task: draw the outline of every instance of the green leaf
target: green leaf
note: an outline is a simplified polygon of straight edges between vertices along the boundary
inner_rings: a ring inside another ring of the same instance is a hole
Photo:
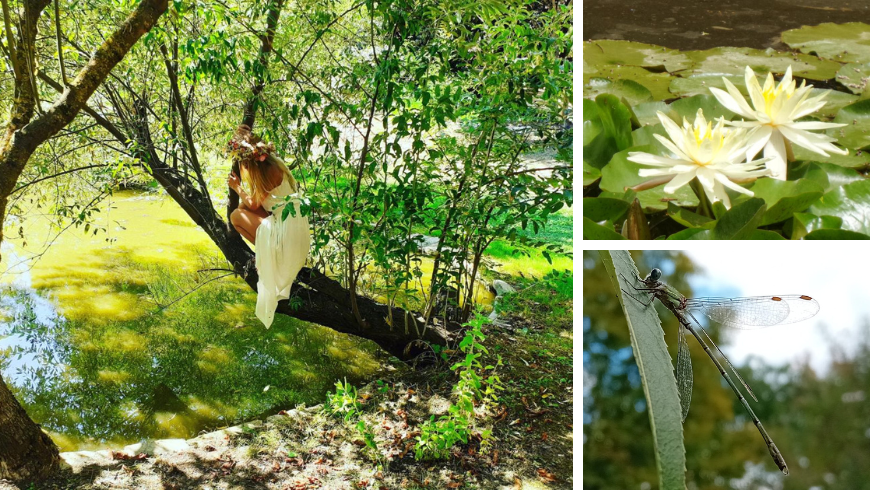
[[[583,159],[589,166],[599,169],[605,166],[616,152],[631,146],[631,112],[615,97],[608,94],[597,96],[596,101],[584,100],[584,132],[591,131],[594,135],[588,143],[584,136]]]
[[[616,294],[623,308],[630,333],[632,348],[644,390],[653,436],[655,455],[660,478],[659,487],[664,490],[685,490],[685,450],[683,444],[682,412],[670,355],[667,350],[659,318],[654,307],[644,305],[623,291],[633,291],[632,280],[639,274],[628,251],[617,250],[600,252],[603,263],[611,279]]]
[[[606,133],[613,138],[619,150],[624,150],[632,145],[631,130],[631,113],[625,105],[615,96],[608,94],[603,94],[596,97],[595,101],[598,106],[600,117]]]
[[[820,200],[809,209],[811,213],[820,216],[835,216],[842,219],[842,229],[853,231],[865,234],[870,234],[870,180],[862,180],[839,187],[824,194]]]
[[[808,162],[805,166],[789,170],[789,175],[798,178],[804,178],[812,181],[822,186],[825,192],[838,187],[857,181],[864,180],[864,177],[854,169],[842,167],[835,164],[816,162]]]
[[[710,232],[710,239],[749,239],[761,222],[766,209],[763,199],[752,198],[735,205],[722,216],[717,222],[714,228]]]
[[[803,239],[807,234],[819,229],[840,229],[842,223],[842,219],[834,216],[819,216],[809,213],[795,213],[792,225],[792,230],[791,239]]]
[[[672,72],[682,70],[691,66],[691,62],[687,56],[679,51],[660,46],[629,41],[617,40],[598,40],[583,42],[583,54],[584,66],[584,74],[588,69],[599,70],[605,67],[616,65],[628,65],[648,68],[654,71],[665,71]]]
[[[584,98],[594,98],[601,94],[611,94],[622,100],[626,101],[631,105],[635,105],[642,102],[653,101],[653,96],[649,89],[639,83],[629,79],[621,79],[613,81],[605,78],[591,78],[589,83],[584,85],[583,90]]]
[[[583,198],[583,216],[597,222],[608,220],[608,221],[615,222],[623,218],[629,207],[629,203],[620,199],[598,197],[596,198]]]
[[[793,49],[797,49],[804,53],[808,53],[841,62],[865,62],[870,61],[870,39],[866,36],[870,29],[870,25],[858,22],[841,24],[829,23],[822,23],[815,26],[804,26],[800,28],[789,30],[782,33],[782,41]]]
[[[695,63],[690,70],[683,71],[680,75],[707,74],[735,75],[743,77],[746,66],[752,67],[758,77],[766,77],[768,72],[772,72],[776,75],[783,75],[790,65],[794,75],[803,78],[814,80],[826,80],[834,78],[841,64],[832,61],[820,59],[814,56],[777,51],[770,49],[764,50],[742,47],[730,47],[726,46],[700,51],[685,51],[685,55]]]
[[[726,87],[722,79],[723,75],[736,86],[741,93],[748,94],[745,88],[742,75],[725,75],[721,73],[698,73],[674,78],[670,83],[669,91],[676,96],[684,97],[698,95],[710,95],[710,87],[720,88],[724,90]]]
[[[670,218],[688,228],[694,228],[703,227],[714,221],[710,218],[690,211],[671,203],[668,203],[667,213]]]
[[[643,126],[661,124],[656,114],[659,111],[667,114],[669,110],[669,105],[661,101],[654,101],[641,103],[631,108],[637,118],[638,122]]]
[[[861,94],[867,89],[870,82],[870,63],[849,63],[841,67],[836,76],[836,80],[852,92],[856,94]]]
[[[589,185],[593,183],[601,177],[600,170],[590,165],[584,161],[583,164],[583,186]]]
[[[609,164],[602,169],[602,178],[599,185],[602,190],[608,191],[618,194],[623,194],[627,188],[641,183],[649,179],[638,176],[638,171],[643,168],[650,168],[627,160],[628,152],[633,151],[641,151],[654,152],[651,146],[641,146],[622,151],[614,155]],[[654,188],[638,192],[637,197],[646,210],[666,210],[670,199],[677,205],[689,207],[697,206],[698,200],[689,186],[684,186],[671,195],[664,192],[664,186],[659,186]]]
[[[612,230],[612,224],[610,228],[594,222],[588,218],[584,217],[583,220],[583,239],[590,240],[625,240],[626,238]]]
[[[838,143],[848,148],[856,149],[863,148],[870,145],[870,99],[865,99],[844,107],[839,111],[834,119],[834,122],[847,124],[841,128],[835,128],[827,130],[828,135],[837,138]],[[820,161],[816,157],[812,160]]]
[[[811,232],[804,238],[808,240],[870,240],[870,235],[844,230],[822,229]]]
[[[670,104],[670,109],[674,111],[679,117],[677,123],[682,125],[682,118],[687,118],[691,123],[695,119],[698,109],[702,109],[705,118],[709,121],[723,117],[729,120],[736,115],[726,109],[711,95],[709,93],[680,99]]]
[[[755,197],[763,199],[767,206],[767,210],[759,226],[764,226],[791,218],[795,212],[802,211],[818,200],[823,194],[823,188],[819,183],[805,179],[801,179],[797,181],[783,181],[770,178],[758,179],[750,189],[754,193]]]
[[[631,80],[641,85],[647,89],[654,100],[664,100],[674,97],[669,91],[669,87],[675,77],[667,73],[655,73],[641,67],[622,65],[611,65],[600,67],[600,69],[585,69],[589,66],[584,62],[584,87],[591,84],[592,79],[602,79],[614,82],[622,80]],[[585,88],[584,89],[584,97],[589,97]]]
[[[750,239],[755,240],[785,240],[787,239],[778,233],[772,231],[766,230],[755,230],[750,237]]]

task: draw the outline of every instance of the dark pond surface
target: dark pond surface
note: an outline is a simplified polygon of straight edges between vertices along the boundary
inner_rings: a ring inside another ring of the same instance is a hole
[[[606,39],[621,39],[660,45],[675,49],[686,50],[706,49],[722,46],[748,47],[762,49],[770,47],[781,50],[789,49],[780,41],[781,32],[806,25],[815,25],[825,22],[843,23],[848,22],[870,22],[870,0],[725,0],[709,2],[690,0],[585,0],[583,4],[583,40]]]

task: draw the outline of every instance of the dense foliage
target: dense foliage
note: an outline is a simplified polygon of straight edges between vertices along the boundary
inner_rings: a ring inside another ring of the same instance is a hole
[[[571,187],[572,7],[560,5],[541,10],[534,2],[374,2],[217,2],[174,2],[159,24],[132,50],[92,99],[90,106],[123,135],[113,134],[83,115],[35,154],[21,179],[28,191],[12,194],[9,239],[27,240],[27,214],[39,208],[55,217],[59,231],[70,225],[101,231],[93,222],[102,200],[120,184],[159,187],[150,177],[155,154],[223,213],[228,165],[221,152],[257,82],[263,80],[255,129],[274,142],[301,181],[308,200],[302,211],[312,215],[315,267],[337,277],[354,294],[361,294],[423,313],[422,324],[412,317],[388,319],[406,330],[424,330],[437,317],[452,322],[467,320],[483,268],[482,253],[496,239],[514,240],[521,251],[542,248],[547,257],[563,249],[533,238],[553,213],[572,203]],[[117,18],[129,2],[90,1],[86,7],[60,13],[66,64],[82,65],[102,35],[94,20]],[[264,24],[276,10],[280,14],[269,60],[260,57]],[[44,78],[60,80],[51,45],[40,45]],[[422,266],[424,234],[439,237],[433,263]],[[51,18],[43,15],[41,30],[51,32]],[[39,86],[47,95],[55,89],[47,82]],[[0,92],[10,88],[0,79]]]

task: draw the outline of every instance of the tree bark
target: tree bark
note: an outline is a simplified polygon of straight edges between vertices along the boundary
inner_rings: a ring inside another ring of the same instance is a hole
[[[58,449],[49,436],[33,423],[0,376],[0,479],[9,479],[26,488],[31,482],[44,479],[59,468],[60,460]]]

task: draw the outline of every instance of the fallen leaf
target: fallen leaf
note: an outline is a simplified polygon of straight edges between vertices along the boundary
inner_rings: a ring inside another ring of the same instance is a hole
[[[514,479],[514,489],[517,490],[521,490],[522,488],[522,483],[520,479],[516,477]]]
[[[545,431],[543,434],[542,432],[541,438],[543,441],[547,441],[548,439],[548,435]]]
[[[552,482],[556,481],[556,476],[551,473],[545,469],[541,468],[540,467],[537,471],[539,478],[547,482]]]
[[[492,463],[494,466],[498,464],[499,452],[498,450],[494,450],[492,459]]]

